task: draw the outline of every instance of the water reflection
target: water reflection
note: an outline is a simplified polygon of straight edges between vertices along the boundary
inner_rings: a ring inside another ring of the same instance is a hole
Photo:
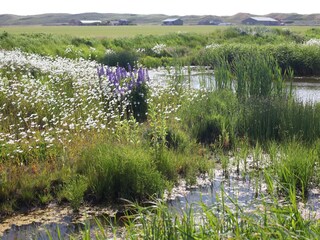
[[[188,70],[188,68],[183,68],[178,71],[173,68],[169,69],[163,69],[153,70],[149,71],[150,78],[154,81],[163,85],[172,79],[172,81],[184,79],[184,84],[193,88],[198,89],[202,88],[213,89],[215,88],[215,84],[214,71],[203,68],[193,68]],[[295,97],[303,102],[314,102],[312,103],[320,102],[320,77],[296,77],[292,83],[293,88]],[[291,86],[288,82],[287,87]]]
[[[293,85],[296,98],[304,102],[314,102],[312,103],[320,102],[320,78],[295,78],[295,79],[292,84]]]
[[[192,189],[183,195],[184,196],[178,195],[174,200],[168,201],[173,211],[180,212],[191,207],[195,211],[201,211],[201,207],[197,204],[200,202],[211,207],[219,213],[222,207],[222,200],[224,205],[233,210],[240,209],[245,212],[249,212],[252,210],[257,210],[262,206],[275,204],[273,199],[268,192],[266,182],[265,184],[263,174],[260,170],[255,176],[250,176],[247,174],[244,176],[239,176],[236,172],[232,172],[226,177],[221,170],[214,169],[214,178],[210,181],[197,188]],[[308,193],[308,200],[304,204],[301,200],[299,203],[299,208],[300,212],[305,219],[320,219],[320,193],[319,189],[311,189]],[[287,202],[283,199],[280,198],[277,200],[279,204],[286,204]]]
[[[232,209],[239,207],[247,210],[251,209],[255,209],[256,205],[260,203],[262,199],[266,201],[263,196],[266,192],[266,188],[262,181],[262,175],[254,178],[250,178],[249,175],[240,176],[234,173],[230,174],[226,177],[223,173],[223,171],[215,169],[214,172],[214,178],[210,182],[210,183],[191,190],[189,193],[184,196],[179,196],[174,200],[170,202],[171,206],[176,210],[185,209],[194,204],[201,202],[208,206],[214,206],[215,209],[221,207],[221,203],[222,199],[223,199],[225,205]],[[193,207],[198,208],[195,204]]]

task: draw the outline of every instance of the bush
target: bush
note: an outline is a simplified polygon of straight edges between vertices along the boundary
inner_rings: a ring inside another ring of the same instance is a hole
[[[137,61],[138,61],[138,57],[137,53],[134,52],[129,50],[121,50],[117,52],[113,52],[106,54],[102,61],[103,64],[110,66],[114,66],[127,67],[129,63],[131,66],[135,66]]]
[[[170,128],[167,130],[166,139],[166,146],[170,149],[172,149],[176,151],[183,152],[186,150],[187,150],[188,146],[191,144],[189,136],[183,131],[177,128]]]
[[[160,58],[148,56],[145,57],[140,60],[140,61],[142,65],[148,68],[156,68],[160,66],[162,66],[162,62]]]
[[[131,108],[133,115],[134,118],[139,122],[143,122],[147,120],[147,116],[148,106],[147,100],[149,91],[149,89],[146,83],[145,82],[140,85],[133,87],[130,94],[129,95],[130,104],[129,108]]]
[[[80,175],[72,176],[72,179],[69,180],[64,187],[61,193],[70,203],[72,208],[75,210],[78,210],[83,200],[83,198],[88,186],[86,177]]]

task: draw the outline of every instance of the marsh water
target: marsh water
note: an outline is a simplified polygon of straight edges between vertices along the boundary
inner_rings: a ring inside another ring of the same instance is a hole
[[[306,78],[295,78],[293,82],[293,85],[295,92],[296,97],[301,100],[305,102],[320,102],[320,78],[304,77]]]
[[[197,208],[197,204],[200,200],[205,204],[219,208],[220,200],[223,194],[228,205],[231,207],[236,205],[230,199],[237,201],[237,206],[247,210],[259,208],[262,202],[273,201],[268,199],[265,185],[261,176],[250,177],[248,174],[240,175],[231,170],[227,175],[221,170],[215,169],[211,177],[205,176],[199,178],[196,186],[192,187],[188,187],[183,183],[168,196],[168,202],[169,206],[178,211],[182,210],[193,205]],[[63,239],[71,234],[76,234],[85,228],[85,223],[87,223],[86,227],[93,228],[97,228],[93,219],[96,217],[102,219],[106,216],[113,216],[114,212],[112,209],[85,207],[77,214],[73,213],[72,209],[55,205],[51,205],[45,209],[37,209],[26,214],[18,214],[0,222],[0,238],[4,240],[8,239],[57,239],[60,234]],[[320,102],[320,78],[296,78],[293,82],[293,86],[295,90],[296,98],[304,102]],[[308,201],[300,204],[301,210],[306,218],[320,218],[320,191],[316,189],[312,189],[309,193]],[[203,74],[203,71],[187,70],[179,74],[183,74],[192,88],[199,88],[205,86],[209,86],[212,82],[213,74]],[[149,71],[150,77],[156,79],[164,84],[167,80],[168,70]],[[171,78],[176,78],[179,76],[171,73]]]
[[[158,85],[160,81],[164,84],[171,80],[173,81],[182,80],[187,87],[198,89],[203,88],[214,88],[215,84],[213,71],[203,68],[196,68],[190,69],[186,68],[178,69],[170,68],[172,69],[162,69],[149,71],[150,78],[156,80],[157,80]],[[320,77],[297,77],[293,79],[292,85],[294,92],[296,98],[304,102],[320,102]],[[290,83],[288,81],[287,85],[288,89],[290,87]]]

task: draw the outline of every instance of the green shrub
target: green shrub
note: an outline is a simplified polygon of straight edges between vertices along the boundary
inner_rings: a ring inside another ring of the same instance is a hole
[[[122,51],[113,52],[106,54],[103,60],[103,64],[110,66],[114,66],[127,67],[129,63],[131,66],[135,66],[137,61],[138,61],[138,54],[130,50],[120,50]]]
[[[191,140],[189,136],[183,131],[179,129],[176,126],[175,128],[171,127],[172,128],[168,128],[166,136],[166,147],[167,145],[168,149],[172,149],[176,151],[183,152],[188,149],[189,145],[191,144]]]
[[[148,68],[156,68],[162,66],[162,62],[161,58],[154,57],[150,56],[147,56],[142,58],[141,57],[140,61],[142,65]]]
[[[129,107],[135,119],[139,122],[143,122],[147,120],[148,103],[147,102],[148,97],[149,93],[149,89],[146,83],[144,82],[138,86],[134,86],[129,95],[130,106]]]

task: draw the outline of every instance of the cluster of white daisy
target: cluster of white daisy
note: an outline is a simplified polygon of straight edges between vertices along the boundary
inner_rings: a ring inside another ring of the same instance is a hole
[[[215,49],[221,47],[221,45],[219,44],[213,43],[204,47],[206,48],[204,49]]]
[[[45,152],[49,154],[58,146],[62,146],[73,139],[74,134],[85,133],[89,131],[110,131],[110,135],[115,131],[115,127],[122,124],[115,124],[123,118],[128,101],[127,97],[122,95],[116,96],[107,80],[99,78],[97,71],[98,62],[81,59],[74,60],[58,57],[50,57],[24,53],[19,50],[10,51],[0,50],[0,160],[26,158],[30,155],[35,156]],[[165,95],[177,96],[177,89],[151,78],[148,83],[151,93],[151,98],[158,99]],[[172,116],[180,107],[169,102],[164,106],[158,111],[164,111],[164,115]]]
[[[320,39],[311,39],[307,41],[306,40],[305,45],[312,46],[320,46]]]
[[[151,50],[155,53],[159,55],[165,50],[166,46],[165,44],[156,44]]]

